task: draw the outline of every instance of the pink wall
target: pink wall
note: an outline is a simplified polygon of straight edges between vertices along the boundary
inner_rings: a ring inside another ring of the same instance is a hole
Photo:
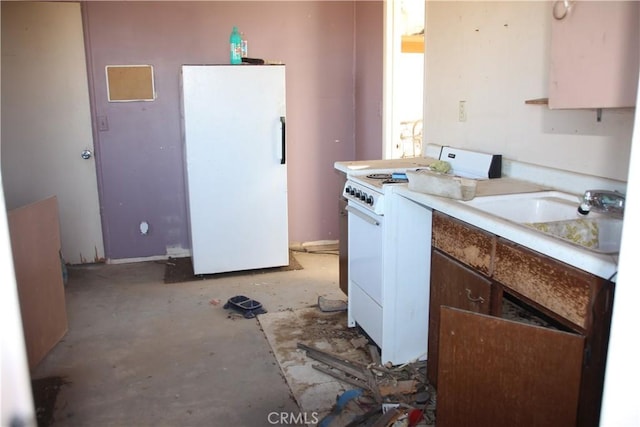
[[[364,155],[380,157],[381,134],[376,105],[381,92],[381,39],[357,44],[358,49],[380,50],[355,56],[356,21],[367,29],[362,36],[382,30],[382,2],[320,1],[278,2],[87,2],[83,4],[94,116],[107,116],[109,131],[95,131],[106,255],[112,259],[164,255],[169,247],[189,248],[179,114],[179,68],[184,63],[228,63],[228,36],[234,24],[247,34],[250,56],[282,61],[287,64],[287,108],[289,175],[289,220],[290,240],[298,242],[338,238],[338,218],[335,194],[340,181],[333,169],[334,161],[354,159],[356,130],[376,146],[373,150],[367,149],[367,142],[362,142]],[[157,101],[145,103],[107,103],[104,66],[115,64],[152,64],[155,70]],[[380,70],[362,75],[362,91],[355,91],[356,58]],[[141,236],[137,227],[141,220],[148,221],[152,228],[148,236]],[[356,104],[364,105],[361,113]]]
[[[383,47],[384,31],[383,26],[384,14],[383,1],[357,1],[356,6],[356,45],[355,49],[356,63],[355,95],[356,101],[356,129],[355,160],[381,159],[383,150],[382,137],[383,133],[382,129],[383,65]]]

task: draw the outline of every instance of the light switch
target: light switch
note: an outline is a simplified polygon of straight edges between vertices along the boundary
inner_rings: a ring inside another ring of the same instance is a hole
[[[108,131],[109,129],[107,116],[97,116],[98,130],[101,131]]]

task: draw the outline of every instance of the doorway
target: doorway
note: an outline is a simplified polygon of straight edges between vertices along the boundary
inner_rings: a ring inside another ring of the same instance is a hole
[[[422,135],[424,92],[424,61],[425,0],[386,0],[385,4],[384,17],[384,31],[383,122],[383,158],[392,159],[422,156]]]
[[[57,198],[63,259],[70,264],[90,263],[103,261],[104,255],[95,159],[93,155],[93,141],[80,3],[50,2],[2,2],[2,176],[7,209],[13,209],[55,195]]]

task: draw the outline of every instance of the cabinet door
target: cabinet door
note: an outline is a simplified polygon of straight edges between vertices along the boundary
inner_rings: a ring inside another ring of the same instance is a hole
[[[549,85],[549,108],[597,108],[630,107],[635,106],[638,77],[640,5],[635,1],[582,1],[573,3],[570,10],[562,20],[551,17],[551,57]],[[555,2],[556,14],[561,15],[564,11],[563,2]]]
[[[489,314],[490,308],[491,281],[437,250],[433,250],[431,266],[430,303],[427,375],[432,385],[437,386],[440,310],[441,306],[446,306],[458,308],[478,313]]]
[[[446,307],[442,307],[440,336],[439,383],[437,399],[437,427],[458,426],[528,426],[563,427],[576,425],[576,421],[582,366],[583,336],[524,324]]]

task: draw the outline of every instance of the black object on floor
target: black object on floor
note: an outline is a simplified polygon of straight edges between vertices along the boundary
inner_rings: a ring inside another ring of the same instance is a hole
[[[37,423],[38,427],[47,427],[54,423],[54,414],[56,401],[59,390],[64,385],[69,384],[69,382],[61,377],[45,377],[47,378],[36,379],[32,379],[31,384]]]
[[[236,275],[253,274],[257,274],[278,271],[283,271],[302,270],[303,268],[295,258],[292,251],[289,251],[289,265],[280,267],[276,267],[234,272],[211,274],[195,275],[193,270],[192,257],[176,258],[169,258],[165,263],[165,270],[164,283],[179,283],[191,281],[211,279],[219,277],[227,277]]]
[[[249,319],[254,317],[259,314],[263,314],[267,312],[258,301],[251,299],[245,296],[240,295],[230,298],[224,306],[225,309],[232,309],[242,314],[245,318]]]

